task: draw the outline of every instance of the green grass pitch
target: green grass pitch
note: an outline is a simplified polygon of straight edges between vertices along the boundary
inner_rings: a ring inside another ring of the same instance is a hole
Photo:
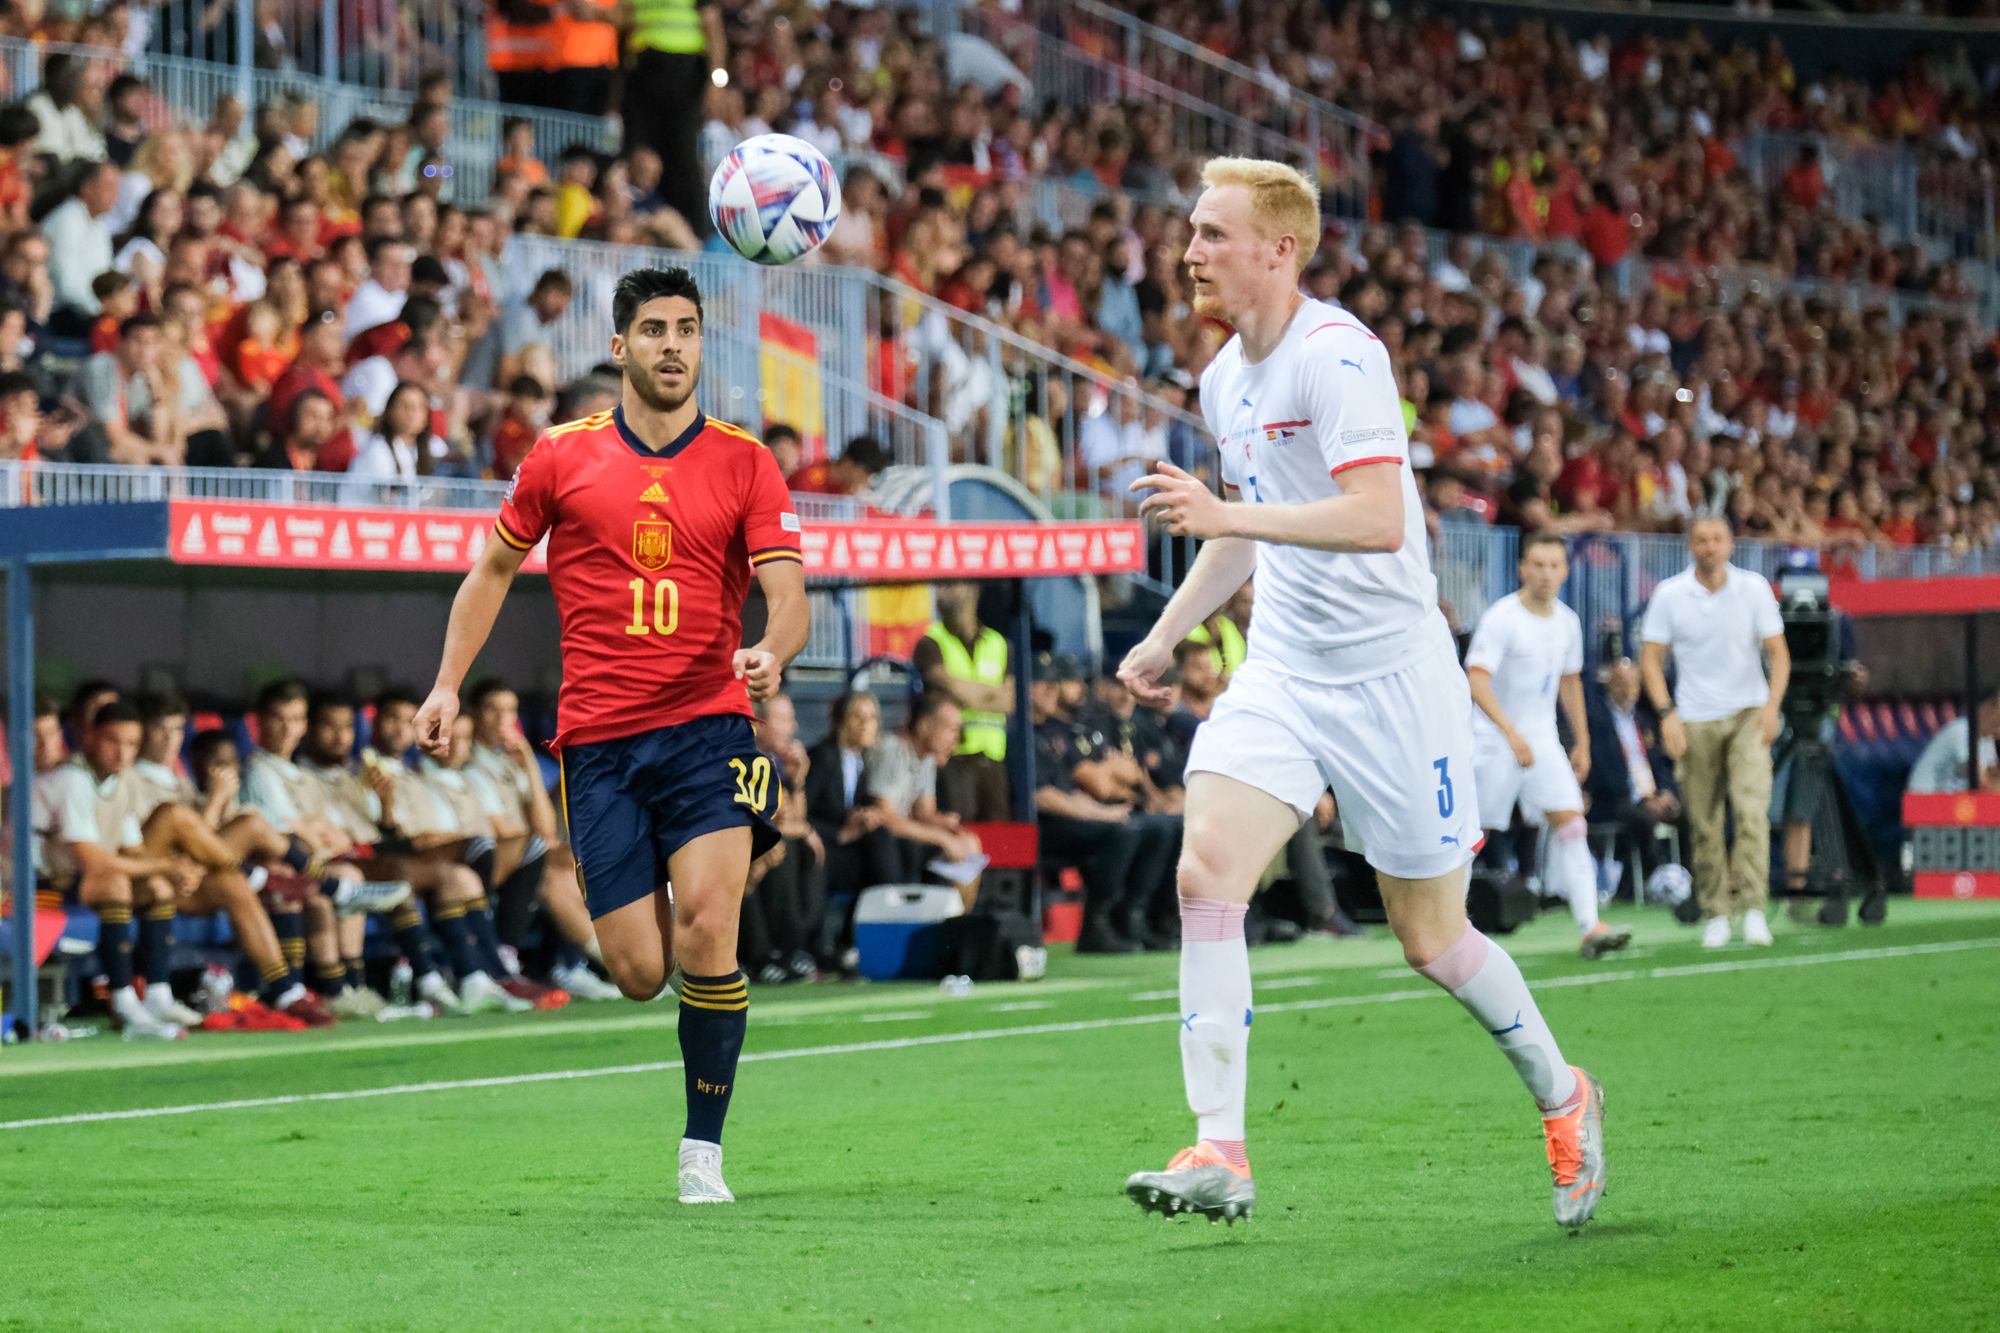
[[[1509,939],[1569,1055],[1606,1081],[1610,1185],[1596,1224],[1574,1236],[1553,1225],[1537,1119],[1502,1057],[1454,1004],[1400,967],[1393,940],[1317,941],[1258,951],[1249,1130],[1261,1201],[1248,1225],[1144,1217],[1121,1196],[1126,1173],[1159,1166],[1189,1138],[1172,1023],[1174,958],[1058,959],[1042,984],[982,986],[960,999],[918,985],[758,990],[725,1149],[735,1208],[684,1209],[672,1199],[682,1097],[671,1006],[581,1005],[553,1015],[196,1039],[171,1049],[94,1041],[0,1053],[0,1329],[1163,1329],[1997,1329],[2000,1311],[2000,909],[1898,902],[1881,930],[1784,930],[1774,950],[1707,954],[1658,911],[1624,915],[1639,933],[1633,954],[1590,968],[1575,958],[1568,924],[1552,915]],[[184,1106],[203,1110],[23,1126],[21,1121]]]

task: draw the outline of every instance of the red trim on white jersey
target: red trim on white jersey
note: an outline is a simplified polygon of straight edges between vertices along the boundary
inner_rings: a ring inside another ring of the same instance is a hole
[[[1342,472],[1353,468],[1370,464],[1383,463],[1389,463],[1400,464],[1403,460],[1397,456],[1371,456],[1347,461],[1334,468],[1330,469],[1329,476],[1337,476]]]

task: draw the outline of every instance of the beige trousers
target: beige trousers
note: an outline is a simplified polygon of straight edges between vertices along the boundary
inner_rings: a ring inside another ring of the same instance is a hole
[[[1773,777],[1771,748],[1760,739],[1757,708],[1749,708],[1722,720],[1684,723],[1688,744],[1677,770],[1692,841],[1692,874],[1697,897],[1705,917],[1730,916],[1766,906],[1769,876],[1769,814]],[[1730,847],[1725,832],[1725,800],[1735,816],[1734,849]]]

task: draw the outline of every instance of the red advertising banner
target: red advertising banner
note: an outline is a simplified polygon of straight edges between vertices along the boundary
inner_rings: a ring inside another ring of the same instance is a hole
[[[344,569],[362,571],[447,572],[468,569],[492,536],[492,514],[481,511],[372,509],[184,499],[170,503],[169,554],[176,563],[261,568]],[[876,520],[808,525],[801,538],[808,575],[873,582],[1129,572],[1146,568],[1143,526],[1128,522],[932,524],[928,521]],[[523,569],[545,573],[544,550],[539,547],[528,556]]]

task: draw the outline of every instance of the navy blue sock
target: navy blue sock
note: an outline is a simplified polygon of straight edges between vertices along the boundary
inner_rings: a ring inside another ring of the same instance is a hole
[[[587,967],[588,959],[584,951],[569,941],[563,940],[557,946],[555,954],[556,965],[560,968],[568,970],[580,967]]]
[[[282,857],[283,862],[296,874],[303,875],[312,862],[312,854],[305,844],[294,836],[289,838],[288,847]]]
[[[684,976],[678,1020],[680,1046],[683,1054],[687,1107],[685,1138],[719,1144],[747,1028],[748,993],[743,972],[736,970],[718,977]]]
[[[128,904],[108,904],[94,910],[99,922],[98,957],[110,989],[115,992],[132,985],[134,976],[132,949],[132,907]]]
[[[173,928],[177,910],[173,904],[160,904],[143,909],[139,922],[138,937],[137,970],[146,977],[150,985],[169,986],[174,946]]]
[[[499,940],[494,920],[487,899],[482,896],[471,901],[466,906],[465,921],[473,937],[474,944],[488,974],[498,981],[509,976],[499,951]]]
[[[305,928],[303,912],[299,910],[272,912],[270,917],[286,968],[280,993],[303,981],[303,963],[305,952]]]
[[[418,977],[438,971],[434,938],[425,926],[421,915],[414,905],[407,902],[394,910],[390,923],[398,945],[415,973]]]
[[[459,981],[476,972],[486,971],[486,964],[479,955],[467,917],[467,907],[463,904],[453,904],[431,912],[431,924]]]

